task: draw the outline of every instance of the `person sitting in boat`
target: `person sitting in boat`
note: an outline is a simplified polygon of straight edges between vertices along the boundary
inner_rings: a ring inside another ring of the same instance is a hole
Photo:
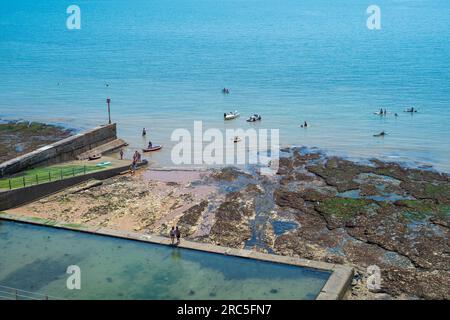
[[[237,136],[235,136],[234,139],[234,143],[236,143],[240,141],[240,138]]]
[[[150,140],[148,144],[148,149],[151,149],[152,147],[152,143]]]

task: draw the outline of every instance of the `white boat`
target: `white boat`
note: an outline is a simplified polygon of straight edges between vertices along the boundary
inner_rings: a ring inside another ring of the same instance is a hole
[[[240,113],[236,112],[238,111],[233,111],[235,112],[224,113],[224,120],[231,120],[236,118],[240,116]]]
[[[255,114],[251,116],[245,121],[250,122],[255,122],[261,120],[261,115]]]

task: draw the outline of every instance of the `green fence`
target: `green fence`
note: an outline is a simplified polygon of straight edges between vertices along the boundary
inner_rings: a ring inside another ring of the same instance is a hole
[[[86,165],[82,166],[67,166],[51,167],[35,169],[28,170],[21,175],[5,179],[0,179],[0,189],[16,189],[48,182],[65,179],[67,178],[85,174],[103,169],[104,169],[104,166],[89,166]]]

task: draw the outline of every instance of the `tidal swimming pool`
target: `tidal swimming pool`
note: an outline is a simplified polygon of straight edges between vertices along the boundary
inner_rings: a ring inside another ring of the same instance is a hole
[[[330,276],[330,272],[276,263],[161,245],[87,233],[4,220],[0,220],[0,285],[33,292],[38,292],[66,299],[315,299]],[[78,265],[81,270],[81,290],[67,290],[66,282],[69,276],[66,272],[69,265]]]

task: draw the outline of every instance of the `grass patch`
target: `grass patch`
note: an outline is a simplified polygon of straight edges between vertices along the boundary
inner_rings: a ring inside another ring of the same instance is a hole
[[[34,185],[67,178],[92,172],[97,171],[104,169],[104,167],[102,167],[91,165],[84,166],[78,165],[68,165],[64,166],[52,166],[48,167],[31,169],[24,172],[20,174],[10,178],[0,179],[0,189],[13,189],[20,188],[26,186]]]

